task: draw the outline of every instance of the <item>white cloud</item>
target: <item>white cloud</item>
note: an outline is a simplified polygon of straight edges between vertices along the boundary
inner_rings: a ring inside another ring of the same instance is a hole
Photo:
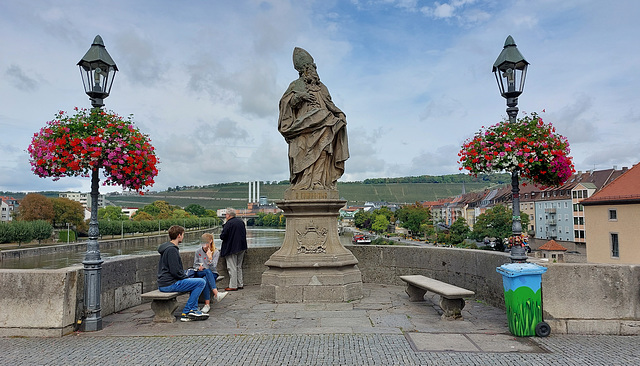
[[[447,0],[436,2],[377,0],[304,2],[239,0],[234,2],[193,1],[188,3],[113,0],[110,4],[113,17],[96,22],[94,5],[67,0],[48,3],[5,2],[0,7],[0,48],[5,56],[0,59],[0,98],[3,104],[0,120],[3,143],[0,152],[0,190],[77,189],[88,186],[88,179],[41,180],[30,172],[25,151],[32,137],[59,109],[68,110],[75,106],[90,106],[75,65],[92,43],[93,37],[99,33],[120,69],[105,107],[125,116],[133,112],[137,126],[151,137],[161,162],[155,191],[169,186],[255,180],[280,180],[288,178],[287,145],[277,131],[278,101],[296,74],[290,58],[295,45],[307,49],[316,61],[320,77],[328,87],[337,106],[347,114],[351,158],[347,162],[343,181],[406,175],[457,173],[457,152],[459,145],[481,127],[498,122],[505,114],[505,101],[499,95],[490,69],[510,33],[531,65],[519,107],[521,111],[548,111],[543,117],[569,138],[578,168],[584,170],[600,165],[630,166],[637,162],[638,146],[628,138],[640,134],[640,112],[633,101],[639,81],[638,52],[631,46],[640,27],[634,16],[640,8],[635,2],[603,3],[596,0],[517,2]]]

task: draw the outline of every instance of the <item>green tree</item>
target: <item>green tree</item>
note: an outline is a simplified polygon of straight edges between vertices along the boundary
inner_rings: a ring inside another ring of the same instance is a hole
[[[465,219],[463,218],[458,218],[450,227],[449,232],[449,236],[450,243],[454,245],[462,243],[466,239],[469,237],[470,229]]]
[[[413,235],[418,235],[422,233],[425,227],[424,224],[432,224],[430,215],[430,211],[428,207],[424,207],[419,203],[414,203],[416,204],[404,206],[395,212],[396,217],[401,221],[401,226],[411,231]]]
[[[369,212],[365,212],[364,210],[360,210],[354,214],[354,223],[356,227],[361,228],[370,228],[371,222],[371,213]]]
[[[41,240],[45,240],[50,238],[53,232],[53,226],[48,222],[44,220],[37,220],[32,222],[33,234],[34,239],[38,240],[38,244],[41,244]]]
[[[154,219],[154,218],[149,212],[139,210],[133,215],[132,220],[137,221],[149,221]]]
[[[12,242],[14,237],[14,228],[12,224],[5,222],[0,222],[0,243],[5,243]]]
[[[504,247],[503,239],[512,236],[512,210],[503,205],[497,205],[477,217],[474,226],[472,237],[476,240],[482,240],[486,237],[492,238],[496,238],[498,246],[497,249],[501,251]],[[521,213],[521,223],[524,228],[528,227],[529,221],[529,216],[525,213]]]
[[[31,223],[26,221],[13,221],[11,225],[13,225],[14,229],[14,238],[13,240],[19,243],[19,247],[23,242],[27,243],[33,240],[34,236],[33,227]]]
[[[45,220],[49,222],[52,222],[54,218],[54,213],[53,204],[49,198],[37,193],[28,193],[20,202],[19,209],[19,220],[26,221]]]
[[[123,221],[129,219],[126,215],[122,213],[122,208],[117,206],[109,206],[98,209],[98,220]]]
[[[388,207],[384,206],[380,208],[375,210],[374,210],[373,214],[378,215],[383,215],[390,223],[394,217],[394,214]]]
[[[207,211],[206,208],[198,204],[189,204],[185,209],[185,211],[191,214],[199,217],[203,217],[207,215]]]
[[[66,227],[67,222],[68,223],[74,226],[79,230],[84,232],[89,228],[84,219],[85,210],[80,202],[74,201],[67,198],[52,198],[51,201],[53,205],[54,213],[53,225],[56,227]]]
[[[388,228],[389,224],[389,221],[385,215],[381,214],[377,215],[375,215],[375,217],[374,221],[371,226],[372,230],[373,230],[378,233],[386,232]]]
[[[176,208],[178,209],[172,209],[170,218],[177,219],[183,219],[191,217],[191,214],[186,211],[182,209]]]

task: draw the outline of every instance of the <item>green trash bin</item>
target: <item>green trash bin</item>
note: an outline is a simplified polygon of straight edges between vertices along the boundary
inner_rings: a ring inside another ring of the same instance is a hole
[[[542,273],[546,272],[548,268],[531,263],[509,263],[496,268],[497,272],[503,276],[503,282],[506,310],[508,321],[509,329],[513,335],[521,337],[534,336],[547,337],[550,333],[550,328],[548,324],[543,321],[542,310],[542,301],[541,278]]]

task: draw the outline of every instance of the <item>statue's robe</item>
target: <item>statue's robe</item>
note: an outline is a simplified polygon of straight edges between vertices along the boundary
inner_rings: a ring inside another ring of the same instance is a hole
[[[293,189],[335,189],[337,179],[344,173],[344,163],[349,157],[345,115],[333,102],[326,86],[320,83],[310,87],[300,78],[290,84],[280,101],[279,110],[279,130],[289,145],[289,152],[290,180]],[[301,92],[315,95],[315,102],[303,100],[300,96]]]

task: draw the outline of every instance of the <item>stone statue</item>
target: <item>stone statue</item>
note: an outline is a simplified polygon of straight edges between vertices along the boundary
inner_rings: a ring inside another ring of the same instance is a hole
[[[313,58],[308,52],[303,49],[296,47],[293,53],[293,64],[300,77],[292,82],[282,97],[279,104],[279,131],[283,135],[289,146],[288,154],[289,158],[291,190],[331,190],[336,189],[336,182],[344,172],[344,163],[349,157],[346,127],[346,116],[332,101],[328,90],[324,84],[320,81]]]

